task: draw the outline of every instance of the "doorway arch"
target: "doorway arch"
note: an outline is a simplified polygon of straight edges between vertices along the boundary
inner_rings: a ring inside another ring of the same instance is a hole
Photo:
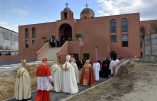
[[[63,24],[59,27],[59,29],[60,43],[61,47],[63,45],[65,41],[71,41],[72,39],[72,28],[69,24],[65,23]]]

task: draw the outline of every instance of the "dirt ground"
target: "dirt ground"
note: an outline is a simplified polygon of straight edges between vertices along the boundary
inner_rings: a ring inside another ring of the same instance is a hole
[[[109,81],[89,91],[87,91],[74,97],[67,101],[157,101],[157,64],[140,62],[137,62],[133,65],[127,65],[127,70],[124,70],[118,74],[118,77],[114,77]]]
[[[5,69],[0,69],[0,101],[6,99],[12,98],[14,97],[14,93],[15,79],[17,68],[7,68]],[[35,80],[36,82],[35,72],[38,66],[37,64],[31,64],[30,66],[28,63],[26,67],[25,67],[29,73],[31,79],[32,91],[35,91],[36,89]],[[51,67],[52,63],[52,62],[46,64],[50,67]]]

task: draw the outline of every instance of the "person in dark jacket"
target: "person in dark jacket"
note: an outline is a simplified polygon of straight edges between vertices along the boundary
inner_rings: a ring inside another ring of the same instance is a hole
[[[110,72],[109,68],[110,62],[109,58],[106,58],[102,63],[102,67],[100,72],[100,76],[103,78],[108,78],[109,74],[110,76]]]

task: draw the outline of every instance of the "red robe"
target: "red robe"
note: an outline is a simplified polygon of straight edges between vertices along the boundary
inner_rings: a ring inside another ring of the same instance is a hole
[[[36,71],[36,76],[38,77],[42,77],[51,76],[51,72],[48,66],[47,65],[43,65],[43,64],[39,66]],[[35,98],[35,101],[50,101],[50,91],[44,90],[39,90],[38,89],[37,94]]]
[[[80,81],[80,85],[82,85],[93,86],[94,84],[94,78],[93,69],[91,65],[92,64],[85,64],[83,67],[83,68]]]

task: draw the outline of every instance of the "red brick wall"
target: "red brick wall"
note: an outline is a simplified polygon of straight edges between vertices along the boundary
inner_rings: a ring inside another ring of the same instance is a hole
[[[40,38],[43,36],[49,37],[53,35],[54,35],[58,38],[60,37],[59,33],[59,29],[61,25],[66,23],[70,25],[72,28],[72,36],[73,40],[76,40],[75,36],[77,32],[78,33],[83,33],[84,39],[84,46],[81,47],[81,53],[90,53],[91,58],[95,59],[95,49],[97,46],[98,50],[98,58],[103,59],[107,56],[109,55],[108,50],[108,43],[110,46],[110,51],[114,50],[115,51],[117,52],[119,57],[131,57],[135,56],[139,57],[141,52],[140,45],[140,24],[139,15],[138,13],[134,13],[132,14],[117,15],[113,16],[99,17],[88,19],[82,19],[72,20],[74,19],[68,20],[59,20],[55,22],[36,24],[35,24],[20,26],[19,29],[20,37],[19,35],[20,40],[19,41],[20,51],[20,55],[24,58],[31,58],[36,59],[36,55],[35,52],[41,48],[44,44],[43,40]],[[115,43],[111,43],[110,40],[110,21],[111,19],[115,19],[117,23],[117,33],[116,31],[117,38],[117,42]],[[121,47],[121,35],[123,34],[128,34],[129,40],[129,47]],[[25,46],[25,37],[24,39],[25,32],[25,28],[29,28],[30,32],[30,38],[29,36],[30,44],[30,48],[26,49]],[[123,33],[122,31],[121,33],[121,19],[125,17],[128,21],[128,32]],[[37,36],[36,41],[34,45],[32,45],[31,30],[32,27],[35,27],[37,32]],[[79,47],[76,45],[71,45],[72,46],[69,46],[70,51],[68,52],[73,53],[79,52],[78,51]],[[128,53],[130,54],[123,54],[124,52]]]
[[[10,56],[0,56],[0,62],[5,62],[8,61],[6,62],[16,61],[20,61],[20,56],[18,55],[14,55]]]

